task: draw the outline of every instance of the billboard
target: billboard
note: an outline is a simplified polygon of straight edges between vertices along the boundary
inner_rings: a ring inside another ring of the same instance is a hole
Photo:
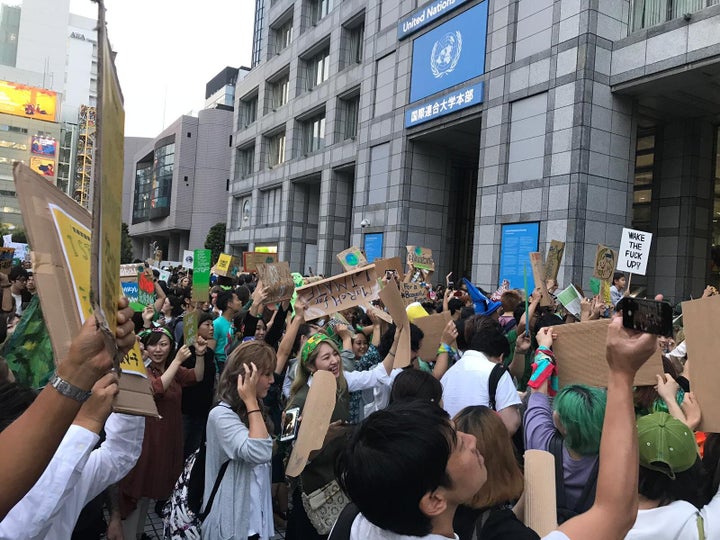
[[[55,168],[55,160],[46,158],[34,157],[30,157],[30,168],[34,171],[43,176],[50,177],[54,177],[56,173]]]
[[[43,137],[39,136],[32,136],[31,153],[49,156],[55,156],[57,148],[57,141],[52,138]]]
[[[410,98],[411,103],[467,81],[484,73],[488,14],[488,0],[456,16],[432,30],[414,40],[413,45]]]
[[[52,122],[56,121],[57,97],[56,92],[6,81],[0,81],[0,113],[2,113]]]

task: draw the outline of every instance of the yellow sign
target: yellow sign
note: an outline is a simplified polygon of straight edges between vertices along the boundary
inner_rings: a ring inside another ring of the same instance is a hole
[[[227,254],[221,253],[216,264],[217,273],[227,274],[230,268],[231,263],[232,259],[232,256]]]
[[[48,177],[53,177],[56,175],[55,166],[55,160],[51,159],[36,157],[30,157],[30,168],[34,171],[43,176]]]
[[[138,375],[147,378],[147,375],[140,348],[139,343],[136,341],[134,346],[122,360],[120,364],[122,372],[134,375]]]
[[[8,114],[52,122],[56,121],[57,96],[56,92],[49,90],[28,86],[17,83],[5,81],[0,81],[0,113]]]
[[[92,313],[92,306],[90,300],[90,264],[91,242],[91,231],[59,207],[53,204],[48,204],[60,240],[65,260],[70,271],[70,275],[73,285],[77,306],[83,323]]]

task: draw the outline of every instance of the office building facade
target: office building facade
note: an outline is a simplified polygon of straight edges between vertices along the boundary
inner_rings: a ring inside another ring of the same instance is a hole
[[[510,275],[513,287],[524,287],[522,272],[527,251],[546,251],[552,239],[566,243],[558,281],[587,287],[593,272],[598,243],[618,249],[623,226],[654,233],[647,274],[632,280],[675,301],[700,293],[706,283],[720,278],[720,184],[717,155],[720,114],[720,7],[718,0],[449,0],[425,3],[414,0],[257,0],[253,69],[236,87],[233,158],[226,248],[236,254],[261,247],[275,249],[293,268],[330,274],[340,270],[334,255],[353,244],[374,256],[404,256],[406,244],[432,248],[438,275],[467,276],[489,290]]]

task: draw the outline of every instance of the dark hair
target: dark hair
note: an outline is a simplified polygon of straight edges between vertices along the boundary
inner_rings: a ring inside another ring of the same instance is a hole
[[[236,293],[239,299],[242,303],[244,305],[249,301],[250,297],[250,292],[247,286],[243,285],[239,285],[235,290]]]
[[[447,413],[438,406],[425,401],[413,401],[402,403],[396,403],[371,415],[357,427],[337,461],[335,471],[339,484],[368,520],[382,529],[405,535],[422,536],[429,534],[432,526],[431,521],[419,508],[419,503],[426,494],[442,486],[449,487],[451,481],[446,470],[448,461],[456,443],[456,433],[449,420]]]
[[[16,383],[6,382],[0,383],[0,433],[20,416],[24,413],[27,408],[32,404],[37,394],[34,390],[20,385]]]
[[[407,369],[398,374],[393,383],[389,400],[389,403],[404,402],[416,400],[420,400],[434,403],[439,405],[442,395],[443,388],[440,382],[432,374],[422,370],[412,369]]]
[[[177,317],[183,313],[184,309],[183,302],[183,298],[179,296],[171,295],[167,296],[169,302],[171,306],[171,317]]]
[[[216,306],[222,313],[228,308],[228,304],[232,301],[233,297],[238,295],[233,291],[223,291],[218,294],[216,301]]]
[[[499,323],[490,317],[479,315],[474,315],[465,322],[464,335],[466,341],[469,349],[481,352],[491,357],[497,357],[501,355],[507,356],[510,351],[509,343]]]
[[[720,434],[714,433],[708,433],[704,446],[704,451],[702,461],[706,476],[706,481],[704,485],[704,498],[703,503],[706,504],[715,496],[720,486]]]
[[[28,271],[20,265],[14,265],[10,270],[8,276],[10,283],[24,277],[24,278],[28,279],[29,275]]]
[[[410,341],[411,351],[415,352],[419,351],[421,346],[421,342],[424,338],[424,332],[417,326],[411,323],[410,324]]]
[[[513,312],[513,316],[516,322],[516,324],[519,324],[523,314],[525,313],[525,306],[523,302],[521,302],[514,308]]]
[[[380,342],[377,347],[380,357],[383,358],[388,354],[394,340],[395,324],[390,324],[385,332],[381,337]],[[424,332],[414,324],[410,323],[410,341],[411,349],[414,353],[420,350],[420,343],[424,337]]]
[[[468,319],[475,315],[475,311],[474,307],[468,306],[466,306],[461,309],[461,313],[460,317],[464,319]]]
[[[703,507],[702,496],[702,490],[704,482],[704,472],[699,455],[694,465],[687,471],[675,473],[675,479],[671,478],[662,472],[656,471],[640,466],[639,475],[638,492],[645,497],[654,501],[659,501],[659,506],[665,506],[675,501],[682,500],[690,503],[699,508]]]
[[[170,342],[170,348],[165,363],[165,368],[167,368],[174,358],[175,345],[175,341],[171,333],[168,329],[169,336],[166,332],[163,332],[161,327],[155,327],[142,338],[143,346],[146,347],[155,345],[164,337],[168,338]]]
[[[461,318],[454,322],[458,333],[456,341],[457,348],[461,351],[465,351],[468,347],[464,335],[465,324],[467,319]]]
[[[457,311],[462,309],[463,305],[462,301],[455,297],[453,297],[449,299],[448,304],[448,311],[449,309],[451,315],[454,315]]]
[[[301,339],[304,335],[308,339],[313,332],[313,327],[308,324],[304,323],[299,326],[293,345],[292,349],[292,353],[296,355],[300,353],[300,347]]]
[[[199,326],[208,320],[213,321],[214,319],[211,313],[201,311],[198,316],[198,326]]]
[[[616,272],[613,273],[612,283],[614,284],[615,282],[616,281],[624,277],[624,274],[625,273],[616,271]]]

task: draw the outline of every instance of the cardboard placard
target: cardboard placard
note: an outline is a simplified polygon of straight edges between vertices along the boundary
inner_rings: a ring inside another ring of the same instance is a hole
[[[601,280],[610,281],[613,275],[617,258],[617,252],[611,248],[605,245],[599,244],[596,252],[593,276]]]
[[[303,418],[299,428],[298,435],[286,468],[286,475],[293,478],[299,476],[307,464],[310,452],[321,448],[327,433],[336,401],[337,383],[335,377],[329,371],[316,371],[312,378],[312,384],[308,392],[304,407],[301,413]]]
[[[220,276],[227,277],[229,276],[232,260],[232,256],[224,253],[221,253],[215,265],[215,273]]]
[[[606,361],[606,347],[608,327],[610,323],[610,319],[602,319],[587,322],[567,324],[554,327],[557,338],[552,345],[558,368],[559,383],[561,388],[570,384],[579,383],[600,387],[606,387],[609,373],[609,368]],[[656,374],[662,374],[663,370],[661,354],[659,348],[638,371],[635,376],[634,386],[656,385]]]
[[[565,243],[557,240],[551,240],[547,255],[545,262],[545,280],[551,279],[556,281],[560,266],[563,256],[565,247]]]
[[[120,367],[123,374],[127,373],[134,376],[140,376],[147,379],[147,372],[143,360],[139,342],[136,341],[133,347],[124,357],[120,363]]]
[[[283,261],[278,263],[268,264],[262,263],[257,265],[258,281],[261,281],[264,286],[269,288],[269,293],[265,303],[271,304],[288,300],[292,297],[295,290],[294,280],[291,274],[288,262]]]
[[[538,450],[528,450],[524,453],[525,507],[524,523],[542,537],[547,535],[557,528],[556,508],[555,463],[554,456],[549,452]]]
[[[207,302],[209,298],[209,286],[211,262],[211,250],[204,250],[195,250],[193,256],[192,296],[192,302]]]
[[[138,272],[142,270],[143,264],[133,263],[131,264],[124,264],[120,265],[120,275],[119,273],[121,279],[126,278],[130,278],[136,281]]]
[[[652,233],[627,228],[623,228],[621,238],[619,256],[617,259],[617,270],[619,271],[645,275],[652,239]]]
[[[60,239],[57,234],[49,234],[56,230],[49,206],[53,204],[87,228],[91,225],[91,216],[85,209],[21,163],[15,163],[13,170],[17,195],[23,215],[33,217],[25,222],[27,235],[33,247],[33,268],[39,296],[43,305],[53,307],[42,312],[50,337],[55,358],[66,358],[72,337],[78,335],[82,324],[73,289],[73,282],[66,264]],[[137,377],[120,377],[120,389],[114,409],[119,412],[147,416],[158,416],[148,381]],[[85,286],[89,289],[89,279]]]
[[[720,347],[720,334],[717,330],[718,318],[720,314],[720,296],[715,296],[682,302],[683,325],[688,359],[691,363],[690,374],[691,389],[695,395],[702,411],[702,417],[698,430],[715,433],[720,432],[720,394],[718,390],[718,384],[720,377],[716,355]]]
[[[393,323],[392,317],[386,312],[378,307],[367,304],[362,306],[369,313],[371,313],[381,320],[389,324]]]
[[[432,251],[431,249],[418,246],[406,246],[407,250],[407,259],[406,261],[409,268],[433,271],[435,270],[434,260],[432,258]]]
[[[380,288],[376,276],[374,265],[369,265],[361,268],[309,284],[296,290],[298,298],[306,303],[305,317],[308,321],[369,302],[377,298]]]
[[[540,288],[541,292],[540,306],[552,306],[554,303],[547,290],[544,271],[545,266],[540,252],[530,252],[529,256],[535,284],[535,288]]]
[[[4,247],[0,247],[0,272],[7,274],[9,274],[12,264],[14,256],[15,250],[14,248]]]
[[[394,270],[398,274],[400,281],[404,281],[404,265],[399,257],[391,257],[393,258],[375,259],[373,263],[376,269],[376,273],[379,278],[382,278],[385,274],[387,270]]]
[[[405,306],[407,306],[414,302],[418,302],[422,303],[428,299],[428,292],[426,288],[419,283],[412,283],[400,282],[400,294]]]
[[[278,257],[276,253],[250,252],[243,252],[243,267],[245,272],[257,272],[257,264],[270,264],[278,262]]]
[[[411,365],[411,358],[410,331],[409,322],[403,301],[397,286],[394,282],[390,282],[380,291],[379,296],[385,306],[393,319],[396,326],[402,328],[402,332],[400,336],[395,356],[393,368],[403,368]]]
[[[368,261],[362,251],[358,247],[353,246],[341,252],[336,256],[338,260],[343,267],[345,271],[350,271],[367,265]]]
[[[423,360],[428,361],[434,360],[441,342],[442,335],[445,328],[450,319],[450,314],[447,310],[443,312],[415,319],[413,323],[423,331],[424,335],[418,356]]]

